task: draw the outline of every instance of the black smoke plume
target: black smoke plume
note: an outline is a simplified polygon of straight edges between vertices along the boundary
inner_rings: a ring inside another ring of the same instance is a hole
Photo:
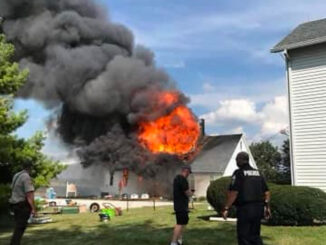
[[[160,92],[168,90],[176,90],[174,83],[164,70],[156,68],[153,53],[148,49],[142,46],[136,46],[132,32],[124,26],[113,22],[103,9],[92,0],[0,0],[0,15],[3,19],[2,28],[7,37],[16,47],[15,59],[20,63],[21,67],[27,67],[30,71],[30,76],[25,86],[21,89],[19,96],[26,98],[33,98],[40,101],[49,108],[61,108],[57,119],[58,131],[62,139],[67,143],[81,147],[80,154],[85,166],[96,163],[105,164],[112,173],[117,169],[127,167],[140,174],[151,176],[158,172],[159,162],[169,161],[164,158],[152,155],[140,146],[135,138],[135,131],[139,120],[150,120],[162,116],[172,109],[162,105],[158,111],[155,96]],[[181,92],[179,101],[174,107],[189,102]]]

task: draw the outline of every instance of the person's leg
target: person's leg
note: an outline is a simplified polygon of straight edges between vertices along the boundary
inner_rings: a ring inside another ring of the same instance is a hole
[[[180,236],[182,236],[182,227],[184,226],[177,224],[176,224],[174,228],[173,234],[171,242],[171,244],[177,244],[177,242]]]
[[[251,239],[253,245],[261,245],[263,244],[260,234],[261,221],[260,219],[256,219],[256,220],[252,222],[250,233]]]
[[[243,207],[239,207],[237,210],[237,232],[238,244],[241,245],[251,245],[250,240],[250,222],[248,219],[247,214],[247,210]]]
[[[14,230],[10,245],[20,245],[20,242],[23,235],[27,226],[27,222],[30,215],[30,210],[28,206],[24,205],[20,205],[18,206],[14,206],[13,210],[14,212],[14,217],[15,223]]]
[[[180,222],[182,225],[182,229],[178,239],[178,243],[181,244],[183,244],[183,235],[187,225],[189,221],[189,216],[188,212],[184,212],[183,214],[182,212],[182,220]]]
[[[177,240],[177,241],[179,244],[183,244],[183,235],[186,228],[186,225],[182,225],[181,231]]]
[[[179,212],[177,213],[176,214],[176,220],[177,224],[174,229],[172,240],[171,244],[175,245],[176,244],[182,244],[182,236],[186,226],[188,223],[189,219],[188,212]]]
[[[262,205],[255,205],[257,206],[253,206],[251,212],[255,213],[251,223],[250,233],[252,244],[257,245],[262,245],[263,243],[260,235],[261,231],[261,219],[263,216],[264,209]]]

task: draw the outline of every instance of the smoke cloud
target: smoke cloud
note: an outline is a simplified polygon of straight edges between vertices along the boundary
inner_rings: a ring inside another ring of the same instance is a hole
[[[180,92],[179,101],[174,105],[157,107],[156,94],[168,90],[176,90],[174,83],[167,73],[155,66],[154,53],[145,47],[135,45],[132,32],[124,26],[113,22],[105,13],[102,7],[89,0],[0,0],[0,16],[4,18],[2,28],[7,37],[16,47],[15,59],[20,63],[21,67],[27,67],[30,71],[29,79],[19,93],[20,97],[37,99],[50,108],[60,108],[57,119],[58,131],[64,142],[81,147],[79,152],[85,166],[96,163],[106,164],[112,174],[115,170],[127,167],[140,174],[151,176],[158,172],[159,162],[170,161],[161,156],[153,156],[139,145],[135,136],[135,127],[140,120],[151,120],[164,115],[178,105],[187,103],[188,99]]]

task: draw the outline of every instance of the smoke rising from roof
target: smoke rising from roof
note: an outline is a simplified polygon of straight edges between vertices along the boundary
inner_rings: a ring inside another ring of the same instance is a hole
[[[174,83],[167,73],[155,67],[154,54],[144,46],[135,46],[132,32],[125,26],[112,22],[108,16],[104,13],[103,8],[91,0],[0,0],[0,16],[4,17],[2,28],[9,41],[13,42],[16,48],[15,58],[22,67],[27,67],[30,71],[29,79],[19,93],[21,97],[37,99],[50,108],[57,107],[61,108],[58,115],[58,131],[65,142],[74,145],[83,146],[80,155],[85,162],[101,162],[110,165],[110,171],[114,172],[117,167],[129,167],[136,171],[145,173],[140,164],[136,164],[141,160],[134,159],[141,153],[142,160],[152,158],[139,145],[133,134],[135,125],[141,120],[150,120],[160,117],[179,105],[188,103],[188,99],[180,91],[179,101],[174,105],[165,106],[161,105],[158,110],[155,94],[167,90],[176,90]],[[119,152],[114,160],[108,155],[113,152]],[[119,166],[114,163],[119,159]]]

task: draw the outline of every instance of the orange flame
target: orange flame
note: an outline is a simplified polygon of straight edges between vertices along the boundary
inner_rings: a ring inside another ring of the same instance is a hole
[[[153,121],[141,122],[139,126],[138,140],[148,149],[154,153],[164,153],[180,155],[185,154],[194,149],[200,134],[199,126],[192,112],[184,105],[180,105],[167,115],[159,118]],[[159,104],[164,104],[170,106],[178,102],[179,96],[176,92],[165,92],[160,94],[159,99],[158,97]]]

